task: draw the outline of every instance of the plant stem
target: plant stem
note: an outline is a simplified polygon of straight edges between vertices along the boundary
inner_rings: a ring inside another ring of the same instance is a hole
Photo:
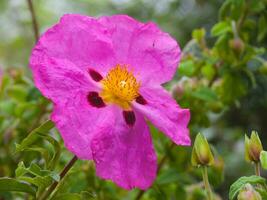
[[[202,169],[203,183],[204,181],[205,189],[206,191],[208,196],[208,200],[213,200],[211,187],[210,186],[208,178],[207,166],[203,166]]]
[[[165,154],[160,161],[158,165],[157,173],[159,173],[159,172],[165,163],[167,159],[167,154]],[[140,200],[144,194],[145,192],[144,190],[140,190],[135,199],[136,200]],[[175,145],[175,143],[172,142],[168,148],[170,151]]]
[[[27,0],[28,5],[31,15],[32,20],[33,32],[34,32],[35,42],[37,42],[39,37],[39,29],[35,13],[33,5],[32,0]]]
[[[260,176],[260,162],[256,162],[255,165],[255,174],[258,176]]]
[[[55,181],[49,188],[46,192],[41,195],[39,199],[38,197],[38,200],[46,200],[49,195],[52,194],[52,193],[55,189],[59,183],[65,176],[67,173],[75,163],[78,159],[77,156],[74,156],[67,164],[64,168],[60,174],[60,178],[59,182]]]

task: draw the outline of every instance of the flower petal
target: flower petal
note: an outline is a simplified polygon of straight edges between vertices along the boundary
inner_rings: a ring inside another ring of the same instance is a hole
[[[176,41],[168,34],[162,31],[153,23],[141,23],[130,17],[125,15],[115,15],[113,16],[100,18],[99,21],[108,29],[112,36],[112,40],[114,48],[116,52],[117,63],[129,64],[134,69],[134,73],[138,76],[142,83],[156,83],[161,84],[171,80],[177,68],[181,55],[181,51]]]
[[[118,64],[129,64],[128,61],[128,53],[134,32],[140,28],[143,24],[130,17],[126,15],[115,15],[111,16],[106,16],[99,18],[99,22],[105,27],[109,30],[109,32],[111,35],[112,43],[115,50],[115,54]]]
[[[87,97],[82,93],[78,93],[72,100],[63,105],[61,104],[55,104],[51,118],[53,122],[55,122],[56,126],[60,133],[64,141],[66,148],[81,159],[92,159],[91,145],[91,141],[94,135],[99,134],[103,130],[105,130],[113,125],[114,123],[113,111],[111,105],[103,108],[96,108],[90,105],[87,101]]]
[[[97,88],[90,82],[90,76],[78,68],[71,62],[65,59],[61,59],[51,58],[42,52],[35,50],[32,54],[30,62],[30,65],[33,72],[34,80],[36,87],[41,91],[43,95],[52,100],[54,103],[63,104],[70,99],[72,99],[78,92],[82,92],[86,93],[90,90]]]
[[[157,161],[148,127],[145,122],[144,118],[137,112],[135,112],[136,117],[136,121],[133,127],[127,125],[123,118],[121,110],[116,112],[116,124],[108,128],[100,134],[95,136],[91,144],[93,156],[96,166],[97,175],[105,179],[110,179],[120,186],[126,189],[132,189],[135,187],[142,189],[147,189],[152,183],[155,178],[157,169]]]
[[[156,88],[148,88],[142,87],[144,88],[140,88],[140,93],[147,102],[147,104],[143,105],[136,102],[133,103],[133,106],[146,116],[157,128],[168,136],[172,141],[178,145],[190,145],[191,141],[190,141],[188,125],[190,118],[190,113],[188,109],[183,109],[179,107],[175,100],[171,98],[171,97],[162,87]]]
[[[107,67],[113,66],[117,63],[115,63],[111,37],[106,28],[99,23],[96,19],[91,17],[75,14],[66,14],[60,19],[59,23],[55,25],[43,34],[34,49],[41,51],[45,53],[50,57],[63,59],[67,59],[73,63],[78,67],[84,71],[87,71],[88,67],[93,68],[97,71],[104,72],[108,70]]]

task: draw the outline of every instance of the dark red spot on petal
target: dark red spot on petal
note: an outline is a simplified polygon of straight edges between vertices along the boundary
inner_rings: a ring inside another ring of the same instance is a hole
[[[136,102],[143,105],[147,104],[147,101],[143,98],[144,97],[140,95],[136,98]]]
[[[88,71],[92,79],[97,82],[101,81],[103,78],[100,73],[99,73],[96,71],[92,69],[88,69],[90,70]]]
[[[135,120],[135,115],[133,111],[123,111],[123,116],[125,120],[125,121],[128,125],[133,126],[135,122],[136,118]]]
[[[97,92],[91,91],[93,92],[89,92],[87,96],[87,99],[90,104],[91,105],[95,107],[100,108],[105,106],[105,104],[101,97],[99,96]]]

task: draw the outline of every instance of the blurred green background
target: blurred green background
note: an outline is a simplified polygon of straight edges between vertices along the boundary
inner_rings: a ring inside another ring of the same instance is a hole
[[[94,16],[110,15],[121,13],[127,14],[143,22],[152,21],[156,23],[165,31],[170,33],[179,43],[183,51],[183,58],[180,67],[174,80],[166,85],[181,106],[190,108],[192,118],[190,123],[191,137],[193,141],[197,132],[201,132],[206,136],[212,146],[216,159],[216,163],[209,171],[211,184],[220,199],[228,199],[229,186],[241,176],[253,175],[254,170],[251,164],[244,162],[244,133],[250,134],[251,130],[257,130],[266,150],[267,147],[267,64],[266,60],[267,32],[267,2],[263,0],[112,0],[62,0],[58,1],[48,0],[32,0],[40,33],[44,32],[59,20],[64,13],[77,13]],[[34,87],[28,65],[29,54],[35,43],[31,14],[26,0],[0,0],[0,69],[4,74],[0,81],[0,177],[13,177],[28,182],[41,193],[55,179],[51,174],[60,172],[66,162],[71,159],[71,154],[67,152],[59,135],[55,129],[51,130],[48,137],[41,137],[27,146],[22,150],[18,150],[15,144],[21,144],[22,140],[27,137],[30,132],[48,119],[52,109],[51,103],[42,97],[38,90]],[[191,147],[175,147],[151,125],[153,137],[159,160],[165,159],[156,181],[152,187],[142,195],[142,199],[171,199],[188,200],[205,199],[200,170],[192,167],[190,163],[191,155]],[[141,192],[136,189],[129,192],[121,189],[111,182],[101,180],[95,176],[93,163],[86,161],[78,161],[54,195],[53,199],[69,199],[137,199]],[[22,193],[6,192],[0,192],[0,199],[32,199],[30,195]],[[43,170],[48,170],[50,174],[42,175],[31,172],[33,165],[37,165]],[[25,168],[29,171],[22,175],[17,172]],[[263,171],[262,176],[266,177],[267,173]],[[49,166],[48,163],[52,160],[53,164]]]

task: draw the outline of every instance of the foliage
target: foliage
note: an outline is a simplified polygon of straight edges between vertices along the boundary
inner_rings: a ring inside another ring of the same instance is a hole
[[[204,133],[211,145],[211,150],[214,156],[214,161],[208,170],[210,183],[217,199],[227,199],[230,188],[229,198],[234,200],[246,184],[250,184],[262,197],[266,199],[266,172],[263,172],[263,177],[251,176],[253,172],[250,165],[244,162],[244,133],[256,128],[261,139],[266,138],[267,126],[265,120],[267,116],[267,63],[266,59],[267,33],[267,2],[263,0],[239,0],[213,1],[206,2],[199,0],[193,7],[196,12],[194,16],[189,12],[184,12],[183,8],[188,8],[190,1],[160,1],[156,3],[152,1],[123,1],[119,3],[115,0],[91,2],[83,1],[67,2],[61,4],[54,1],[42,1],[38,4],[34,1],[37,17],[41,32],[56,21],[63,12],[78,12],[97,15],[117,13],[126,13],[144,21],[151,20],[155,21],[172,34],[183,45],[183,57],[178,71],[172,82],[166,85],[181,106],[190,108],[191,114],[190,126],[192,140],[198,132]],[[2,38],[0,42],[0,62],[4,69],[4,74],[0,82],[0,199],[31,199],[42,196],[46,190],[52,183],[61,181],[54,192],[50,197],[54,200],[67,199],[136,199],[140,192],[136,189],[128,192],[119,188],[111,182],[101,180],[96,176],[93,163],[89,161],[78,160],[62,181],[59,173],[73,156],[65,148],[62,140],[54,125],[49,119],[52,108],[51,103],[41,95],[34,85],[27,69],[27,64],[30,51],[34,42],[31,26],[31,19],[25,2],[12,5],[8,0],[0,1],[1,19],[9,19],[10,25],[6,20],[0,20],[1,25],[5,21],[8,33],[5,33],[6,29],[0,31]],[[206,198],[201,179],[201,170],[193,167],[190,162],[191,147],[179,147],[173,145],[151,125],[155,148],[162,166],[154,185],[147,191],[141,195],[142,199],[176,199],[199,200]],[[266,169],[266,152],[262,150],[261,159],[262,167]],[[12,13],[18,14],[17,19],[14,24],[13,18],[9,17]],[[60,7],[56,15],[52,4]],[[266,139],[261,141],[264,149],[267,144]],[[219,13],[217,23],[215,14]],[[14,29],[17,34],[10,34]],[[220,3],[222,8],[217,9]],[[16,12],[10,12],[15,8]],[[192,31],[192,27],[198,28]],[[28,16],[26,21],[24,15]]]

